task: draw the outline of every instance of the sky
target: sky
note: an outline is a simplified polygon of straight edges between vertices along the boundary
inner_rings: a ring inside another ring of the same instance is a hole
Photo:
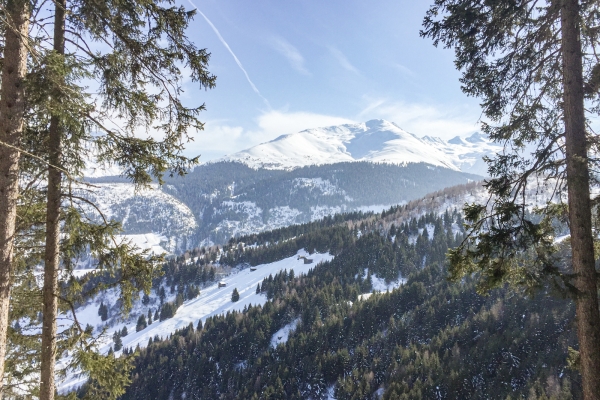
[[[286,0],[177,0],[181,6],[199,10],[186,34],[200,48],[206,48],[211,54],[208,70],[217,77],[216,88],[206,91],[187,81],[183,100],[191,107],[205,103],[207,110],[200,115],[206,129],[195,134],[195,140],[187,145],[186,154],[190,156],[200,155],[203,163],[274,139],[281,135],[316,127],[366,121],[379,118],[394,122],[405,130],[419,136],[429,135],[449,139],[457,135],[466,136],[478,131],[481,111],[477,99],[467,97],[460,89],[460,72],[454,68],[454,50],[434,47],[431,40],[419,37],[422,20],[432,0]]]

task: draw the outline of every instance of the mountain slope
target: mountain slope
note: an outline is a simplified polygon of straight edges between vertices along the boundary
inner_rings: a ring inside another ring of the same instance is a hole
[[[243,163],[254,169],[264,168],[275,170],[288,170],[307,166],[362,161],[377,163],[400,164],[425,162],[432,165],[485,176],[487,172],[487,166],[483,160],[483,156],[492,156],[503,148],[489,141],[483,134],[476,133],[466,138],[456,137],[447,141],[437,137],[427,136],[420,138],[403,130],[394,123],[383,120],[372,120],[364,123],[339,125],[306,130],[296,133],[283,135],[273,140],[236,153],[217,161],[235,161]]]
[[[95,190],[86,190],[84,193],[86,197],[97,205],[107,218],[121,222],[123,230],[123,238],[132,241],[143,249],[147,248],[156,253],[180,253],[191,247],[195,246],[197,242],[196,235],[198,227],[197,221],[189,207],[171,195],[162,190],[158,185],[153,184],[147,189],[136,189],[134,184],[120,182],[111,183],[95,183]]]
[[[446,250],[462,241],[461,218],[455,207],[482,194],[480,188],[470,185],[431,195],[420,201],[360,220],[342,222],[336,231],[318,229],[274,243],[268,233],[240,239],[246,243],[265,243],[242,251],[242,243],[233,243],[226,250],[237,254],[222,258],[222,262],[246,259],[251,265],[284,257],[312,241],[321,253],[327,246],[334,257],[299,277],[285,270],[261,282],[259,290],[269,301],[234,312],[203,319],[201,324],[192,324],[164,340],[155,340],[139,352],[133,383],[122,399],[170,398],[225,399],[277,398],[298,399],[506,399],[510,398],[579,399],[581,395],[578,372],[567,367],[568,346],[575,346],[574,303],[542,291],[532,298],[506,288],[492,291],[489,296],[477,295],[475,281],[467,277],[459,283],[449,283],[444,263]],[[374,283],[379,276],[390,282],[405,277],[391,293],[375,293],[369,297],[359,295],[376,290]]]
[[[223,161],[240,161],[253,168],[282,169],[291,169],[311,165],[331,164],[340,162],[367,161],[378,163],[400,164],[425,162],[437,166],[458,170],[454,164],[452,158],[413,135],[403,130],[394,124],[384,120],[372,120],[364,123],[343,125],[305,130],[297,133],[281,136],[269,142],[261,144],[226,157]]]
[[[253,169],[239,162],[221,162],[202,165],[184,178],[168,179],[165,191],[189,206],[194,213],[199,224],[199,237],[213,243],[224,243],[231,237],[274,229],[289,225],[307,222],[340,212],[363,211],[379,211],[392,205],[399,204],[422,197],[426,194],[446,187],[478,180],[482,177],[424,163],[410,163],[405,165],[377,164],[362,161],[308,166],[287,170]]]
[[[117,220],[124,219],[126,234],[152,235],[151,240],[144,237],[133,237],[135,241],[156,244],[168,237],[170,253],[184,250],[182,244],[193,237],[196,242],[186,247],[192,247],[200,243],[225,243],[231,237],[269,230],[310,221],[340,212],[363,211],[379,211],[392,205],[410,201],[442,188],[481,179],[481,176],[463,173],[469,171],[485,174],[486,168],[481,157],[492,154],[499,149],[479,133],[465,139],[455,138],[447,142],[439,138],[427,137],[419,138],[384,120],[373,120],[358,124],[349,124],[308,130],[284,136],[227,157],[223,160],[202,164],[184,178],[167,178],[161,196],[154,196],[153,201],[142,201],[142,207],[124,205],[128,212],[112,213]],[[194,215],[193,232],[185,232],[185,237],[163,234],[164,226],[176,224],[164,218],[146,218],[150,215],[165,215],[164,210],[173,208],[166,197],[176,199]],[[97,198],[105,197],[107,207],[124,208],[116,186],[107,186]],[[111,178],[90,178],[96,182],[110,182]],[[117,190],[113,196],[108,189]],[[135,220],[147,222],[131,224]]]
[[[476,133],[464,139],[458,136],[446,141],[436,137],[425,136],[421,139],[443,153],[452,158],[454,165],[464,172],[476,174],[484,176],[487,175],[487,165],[483,160],[484,156],[492,157],[497,153],[502,151],[502,146],[489,141],[485,136],[479,133]]]

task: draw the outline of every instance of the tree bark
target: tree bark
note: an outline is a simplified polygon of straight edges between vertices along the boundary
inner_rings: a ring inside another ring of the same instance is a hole
[[[15,226],[17,201],[19,193],[18,178],[20,153],[17,149],[19,148],[23,130],[25,107],[25,87],[23,82],[26,72],[28,51],[25,40],[28,36],[29,22],[29,2],[22,0],[7,1],[5,17],[10,25],[6,27],[5,36],[4,61],[2,69],[2,81],[0,91],[0,145],[0,400],[3,394],[3,381],[6,351],[7,329],[9,322],[9,309]]]
[[[567,174],[569,218],[571,237],[573,268],[576,275],[576,286],[578,290],[576,301],[576,313],[584,399],[589,400],[600,400],[600,315],[598,303],[597,282],[594,257],[586,132],[585,125],[582,61],[582,51],[580,39],[579,12],[579,0],[563,0],[561,15],[564,97],[564,113]]]
[[[62,191],[61,185],[62,179],[62,171],[58,168],[61,164],[61,144],[62,130],[60,118],[55,115],[51,117],[49,131],[48,144],[49,162],[46,225],[43,297],[43,311],[40,395],[40,400],[54,400],[55,388],[55,363],[57,348],[57,344],[58,282],[58,276],[60,264],[59,250],[60,244],[60,215]],[[54,49],[58,54],[64,54],[65,44],[64,36],[65,28],[65,14],[66,0],[57,0],[55,4]],[[60,101],[57,95],[53,101]]]

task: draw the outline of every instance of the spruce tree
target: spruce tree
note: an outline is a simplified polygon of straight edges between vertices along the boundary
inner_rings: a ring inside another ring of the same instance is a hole
[[[0,89],[0,275],[0,399],[4,393],[4,378],[5,358],[7,350],[7,330],[10,323],[9,316],[14,252],[14,240],[16,229],[17,206],[19,193],[19,168],[21,152],[19,151],[23,134],[26,107],[24,79],[26,75],[29,46],[27,42],[31,10],[29,0],[12,0],[4,3],[2,12],[3,16],[1,24],[3,33],[2,66]]]
[[[141,314],[138,319],[137,321],[136,328],[136,332],[138,332],[145,329],[147,326],[147,322],[144,314]]]
[[[108,308],[102,301],[101,304],[99,307],[98,314],[101,318],[101,321],[106,321],[108,318]]]
[[[576,305],[577,325],[584,399],[600,399],[600,324],[592,226],[592,206],[597,203],[598,197],[591,198],[590,189],[598,186],[598,179],[589,171],[598,171],[599,140],[586,125],[586,120],[600,112],[600,66],[595,55],[599,46],[598,30],[600,3],[574,0],[534,1],[436,0],[426,15],[422,35],[455,50],[457,68],[462,71],[462,89],[466,94],[481,98],[485,119],[481,129],[494,141],[504,145],[504,150],[488,161],[490,179],[484,184],[490,195],[487,201],[465,207],[465,218],[470,227],[467,239],[456,249],[449,253],[451,276],[457,280],[467,274],[478,273],[482,292],[510,281],[534,289],[550,283],[573,296]],[[570,259],[560,259],[553,242],[555,220],[566,220],[570,229]],[[545,185],[552,199],[528,215],[527,190]]]
[[[209,54],[203,49],[197,49],[184,33],[194,14],[167,1],[57,1],[53,3],[54,31],[40,27],[49,21],[32,19],[33,28],[27,29],[29,15],[38,15],[44,4],[11,0],[3,12],[4,56],[0,106],[2,115],[13,122],[4,125],[0,139],[3,143],[0,164],[0,243],[0,370],[3,365],[3,310],[8,311],[9,290],[2,279],[10,280],[12,265],[26,266],[14,280],[13,293],[26,293],[32,282],[31,266],[44,262],[42,341],[41,353],[33,351],[41,360],[40,399],[54,398],[55,361],[67,344],[74,352],[73,361],[94,377],[88,393],[94,393],[107,383],[104,398],[117,397],[126,381],[115,378],[89,350],[94,348],[92,334],[77,324],[60,334],[55,330],[58,311],[70,312],[75,304],[110,286],[119,286],[124,312],[141,290],[148,292],[155,266],[161,258],[136,251],[130,244],[114,241],[120,225],[104,218],[86,193],[94,187],[79,181],[87,159],[94,158],[96,163],[120,166],[124,176],[140,187],[161,180],[165,173],[181,175],[196,161],[181,154],[190,133],[204,126],[197,118],[204,106],[188,108],[180,100],[184,68],[201,87],[213,88],[215,79],[207,70]],[[71,273],[77,255],[89,251],[97,261],[96,267],[115,279],[84,292],[85,282],[78,282]],[[3,236],[29,241],[37,249],[42,242],[46,251],[38,254],[22,252],[16,264],[13,260],[12,239],[3,240]],[[18,200],[24,204],[22,217],[24,237],[10,233]],[[35,311],[15,306],[21,315],[11,315],[15,319],[32,315]],[[24,194],[18,199],[17,177],[24,182]],[[67,285],[57,284],[61,269],[67,277]],[[126,359],[104,358],[105,363],[127,363]],[[36,55],[27,63],[27,49]],[[2,111],[6,103],[13,111]],[[94,41],[102,44],[97,51]],[[26,86],[21,82],[27,74]]]
[[[240,299],[240,295],[237,289],[238,288],[234,288],[234,289],[231,296],[231,300],[232,302],[236,302]]]
[[[122,346],[122,341],[120,331],[115,331],[113,335],[114,349],[114,351],[118,351],[121,350]]]

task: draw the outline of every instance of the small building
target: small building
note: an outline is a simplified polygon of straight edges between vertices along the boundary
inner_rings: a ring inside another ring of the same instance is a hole
[[[256,271],[257,269],[257,267],[253,266],[251,266],[250,269],[250,271]]]
[[[226,287],[227,285],[227,283],[223,281],[220,281],[218,284],[218,288]]]
[[[306,264],[311,264],[313,263],[313,259],[310,259],[304,256],[298,256],[298,260],[303,259],[305,265]]]

